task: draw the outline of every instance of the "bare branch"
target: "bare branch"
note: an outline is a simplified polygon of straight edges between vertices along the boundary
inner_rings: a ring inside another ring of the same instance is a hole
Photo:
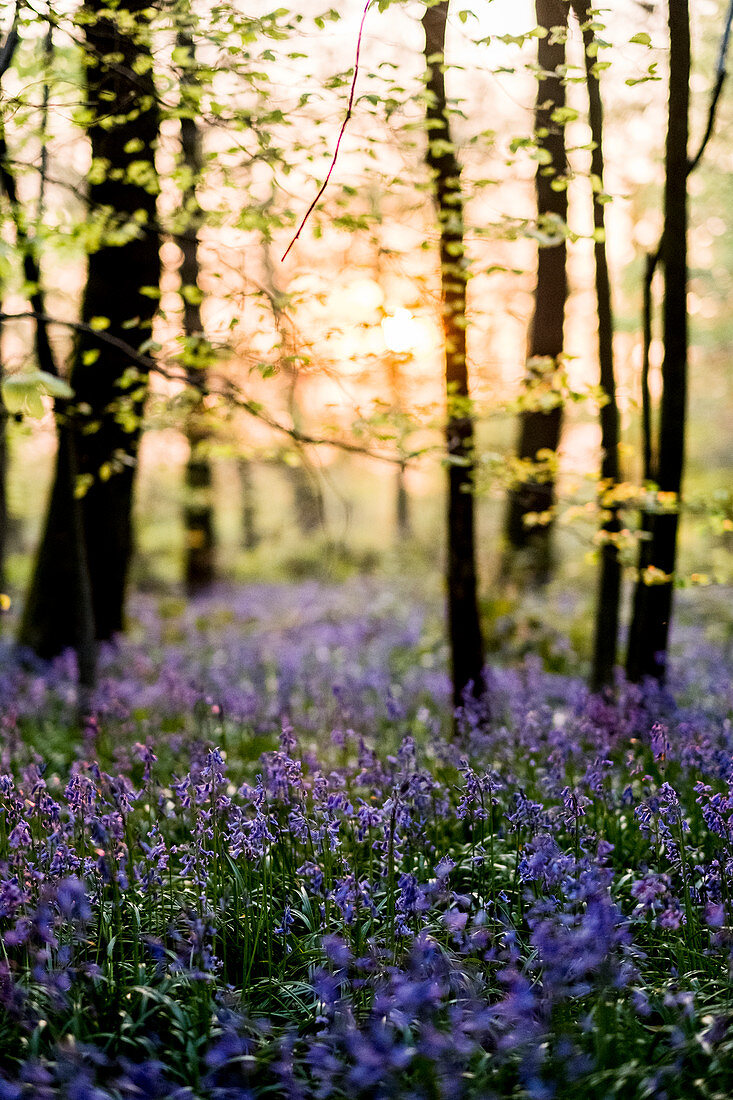
[[[726,59],[733,20],[733,0],[730,0],[726,21],[721,42],[716,70],[716,82],[713,89],[709,106],[707,126],[702,140],[697,152],[690,162],[688,170],[688,174],[696,168],[702,157],[713,133],[720,96],[727,76]]]
[[[327,187],[336,164],[342,140],[352,113],[359,68],[360,55],[365,21],[373,0],[367,0],[362,17],[358,35],[353,77],[347,111],[340,130],[330,166],[324,181],[314,199],[305,214],[295,234],[282,257],[281,262],[285,260],[301,234],[309,218],[325,191]]]

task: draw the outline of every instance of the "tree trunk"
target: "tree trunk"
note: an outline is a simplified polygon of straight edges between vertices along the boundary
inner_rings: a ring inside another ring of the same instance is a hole
[[[7,481],[8,459],[7,427],[8,413],[2,397],[2,384],[4,372],[4,363],[2,357],[2,326],[0,323],[0,593],[5,594],[6,586],[6,569],[8,538],[8,522],[9,516],[7,502]]]
[[[93,335],[83,334],[78,340],[70,380],[74,395],[76,470],[71,468],[61,439],[52,495],[19,640],[46,658],[80,642],[74,610],[82,598],[79,573],[69,549],[73,540],[74,510],[68,507],[67,479],[73,475],[81,510],[96,637],[107,640],[122,628],[125,590],[132,547],[132,496],[147,378],[138,366],[133,372],[128,355]],[[148,0],[128,0],[120,14],[110,0],[87,0],[84,7],[85,73],[88,102],[92,117],[89,133],[95,171],[88,187],[91,216],[105,219],[102,245],[89,256],[87,281],[81,309],[82,321],[134,345],[149,339],[155,309],[154,298],[140,290],[158,286],[160,271],[156,217],[157,178],[153,161],[158,129],[158,110],[150,67],[151,54],[147,36]],[[135,16],[136,29],[129,28],[127,14]]]
[[[239,456],[238,463],[242,496],[242,533],[244,549],[250,551],[256,549],[260,542],[260,538],[256,522],[256,505],[254,479],[252,473],[252,463],[250,459],[244,456]]]
[[[474,509],[474,429],[469,407],[469,385],[466,355],[466,304],[467,270],[464,240],[463,199],[460,181],[460,166],[452,144],[444,75],[445,37],[449,3],[444,0],[424,11],[427,104],[426,115],[428,136],[426,157],[439,224],[443,322],[445,341],[445,375],[448,409],[446,436],[448,460],[447,573],[449,637],[454,705],[460,706],[467,691],[477,695],[482,691],[483,645],[478,611]]]
[[[563,410],[559,395],[555,406],[546,410],[532,408],[532,390],[538,385],[543,394],[552,388],[564,345],[564,315],[567,296],[566,249],[565,233],[568,204],[565,182],[567,163],[563,122],[552,119],[554,112],[564,107],[566,98],[563,80],[565,60],[565,39],[568,17],[567,0],[536,0],[537,25],[547,29],[547,34],[538,40],[538,89],[535,116],[535,132],[540,158],[536,175],[538,225],[554,235],[558,242],[539,247],[533,318],[529,331],[527,388],[529,407],[520,416],[517,456],[528,466],[527,475],[510,489],[505,530],[510,552],[505,566],[511,574],[516,566],[535,585],[546,584],[552,572],[552,521],[529,527],[524,521],[532,513],[551,513],[555,503],[554,464],[545,457],[557,453],[560,440]]]
[[[33,576],[26,602],[18,642],[47,657],[69,646],[76,650],[79,680],[78,712],[81,720],[88,712],[89,695],[96,682],[96,651],[90,582],[82,522],[81,505],[75,491],[78,466],[76,429],[70,416],[68,402],[56,399],[54,407],[58,439],[57,474],[53,488],[50,507],[56,517],[64,522],[64,536],[52,549],[49,564],[51,573],[48,591],[37,586],[37,573]],[[0,120],[0,181],[9,201],[16,232],[16,245],[23,258],[23,269],[26,281],[32,289],[29,295],[30,304],[35,315],[34,348],[38,369],[57,378],[59,373],[44,319],[46,311],[40,266],[33,243],[29,237],[12,170],[8,162],[4,128]],[[64,639],[59,648],[47,653],[35,641],[37,628],[51,618],[51,630],[63,626]],[[3,499],[5,530],[7,522],[7,503]],[[58,585],[53,575],[54,571],[59,572]],[[53,605],[48,607],[49,594]],[[3,454],[3,468],[7,460]]]
[[[409,499],[406,485],[405,470],[403,465],[399,465],[395,476],[396,486],[396,529],[400,543],[403,544],[412,537],[412,527],[410,514]]]
[[[391,412],[398,424],[403,419],[405,410],[403,370],[404,355],[388,350],[387,373],[391,404]],[[412,531],[408,491],[407,493],[404,462],[399,464],[395,478],[395,523],[398,542],[403,543],[411,537]]]
[[[87,558],[82,506],[75,493],[78,474],[78,434],[72,418],[68,418],[57,401],[57,427],[58,445],[55,476],[52,487],[41,551],[26,599],[18,643],[47,659],[70,647],[76,650],[82,696],[93,688],[96,678],[96,654],[92,588]],[[80,713],[89,711],[84,700],[80,698]]]
[[[299,461],[285,466],[292,487],[294,508],[297,525],[301,535],[310,536],[325,526],[325,509],[322,492],[315,473],[308,467],[304,455],[298,454]]]
[[[205,387],[201,369],[192,364],[188,369],[189,382],[201,395],[190,410],[186,419],[185,430],[189,448],[185,477],[186,500],[184,510],[185,540],[185,579],[188,592],[193,595],[209,587],[214,581],[216,573],[216,554],[214,512],[213,471],[208,449],[211,433],[207,420],[202,395]],[[201,134],[195,118],[184,115],[181,119],[181,149],[187,184],[182,193],[182,206],[187,216],[179,241],[182,254],[180,273],[184,315],[184,333],[187,343],[187,355],[195,361],[197,341],[205,339],[201,313],[199,284],[200,270],[198,233],[202,219],[202,212],[197,198],[196,187],[202,173],[203,164]],[[187,29],[178,34],[177,45],[186,51],[187,59],[181,82],[182,106],[191,109],[195,101],[187,93],[195,83],[195,50],[191,32]]]
[[[617,656],[622,573],[616,538],[621,528],[615,491],[619,478],[619,414],[616,393],[613,342],[614,327],[610,281],[605,243],[603,123],[603,108],[599,79],[595,68],[596,46],[589,0],[573,0],[573,7],[582,29],[589,108],[588,114],[593,146],[591,161],[595,239],[595,275],[598,321],[598,341],[600,384],[607,402],[600,409],[602,459],[599,498],[604,517],[601,529],[602,540],[601,558],[595,617],[595,630],[591,686],[595,692],[612,683]]]
[[[664,348],[656,478],[660,493],[669,494],[650,517],[649,530],[650,538],[642,548],[627,655],[627,673],[630,679],[639,681],[648,675],[664,681],[673,595],[680,497],[684,465],[687,379],[687,195],[689,119],[690,33],[688,0],[669,0],[670,63],[669,109],[666,154],[665,214],[661,256],[664,266],[663,338]]]
[[[6,577],[6,566],[8,539],[7,474],[7,429],[8,413],[2,397],[2,384],[4,373],[4,361],[2,357],[2,325],[0,322],[0,593],[5,593]],[[17,30],[18,10],[16,10],[11,32],[2,44],[2,61],[0,65],[0,80],[10,66],[19,39]],[[4,136],[4,119],[0,118],[0,158],[4,163],[6,156]],[[3,172],[9,171],[3,163]],[[0,285],[0,298],[4,288]]]

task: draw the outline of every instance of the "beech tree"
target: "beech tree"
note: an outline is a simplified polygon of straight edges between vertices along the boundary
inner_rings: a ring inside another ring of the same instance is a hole
[[[613,339],[614,331],[611,286],[606,249],[604,174],[604,116],[597,62],[597,43],[590,0],[571,0],[582,31],[588,102],[588,119],[592,140],[591,163],[591,182],[593,197],[595,279],[598,325],[598,353],[603,401],[600,410],[601,438],[601,458],[599,500],[602,514],[600,566],[595,611],[594,642],[591,685],[595,691],[611,683],[617,659],[622,572],[617,539],[621,527],[616,491],[619,480],[619,411],[617,402]]]
[[[448,413],[446,432],[448,464],[447,553],[448,625],[454,704],[459,707],[468,689],[478,695],[482,686],[483,644],[478,609],[475,541],[474,470],[474,432],[471,412],[466,351],[466,298],[467,270],[464,239],[463,198],[460,179],[461,170],[452,139],[445,83],[445,43],[449,1],[444,0],[426,7],[422,19],[425,34],[427,147],[426,157],[439,224],[443,327],[445,344],[445,376]]]
[[[92,167],[88,183],[89,217],[95,231],[90,237],[87,277],[81,311],[82,322],[92,330],[78,336],[70,378],[74,401],[65,412],[73,426],[73,452],[60,446],[47,514],[19,636],[20,642],[46,658],[80,644],[76,610],[83,602],[77,561],[73,500],[79,498],[96,638],[109,639],[122,628],[124,598],[132,545],[132,497],[147,373],[111,341],[95,340],[95,328],[136,347],[150,340],[155,298],[160,272],[156,210],[158,183],[154,160],[159,115],[148,30],[150,12],[146,0],[128,0],[125,9],[108,0],[87,0],[76,17],[84,36],[84,68]]]
[[[535,116],[535,136],[537,148],[536,194],[538,227],[548,240],[539,247],[533,312],[527,347],[526,408],[520,413],[517,452],[521,472],[509,491],[506,521],[507,552],[504,572],[518,571],[537,586],[548,582],[551,571],[552,510],[555,504],[555,458],[560,442],[563,408],[559,391],[552,401],[564,346],[564,324],[567,293],[567,258],[566,229],[568,202],[566,182],[567,170],[563,112],[566,100],[564,73],[569,0],[535,0],[537,24],[545,32],[537,40],[538,83]],[[532,513],[543,517],[542,522],[530,524],[526,521]]]
[[[203,217],[197,194],[197,186],[203,171],[202,136],[197,120],[196,89],[196,56],[191,26],[187,24],[177,34],[177,46],[182,56],[180,141],[184,183],[181,194],[183,215],[178,240],[182,255],[180,273],[185,345],[184,356],[191,388],[192,401],[186,415],[185,432],[189,448],[185,472],[184,532],[185,538],[185,581],[188,592],[194,594],[209,587],[215,579],[216,557],[212,464],[208,450],[211,436],[203,398],[205,390],[205,371],[210,361],[209,347],[205,337],[201,308],[202,292],[200,287],[199,232]],[[193,19],[189,12],[181,17],[189,24]]]
[[[729,3],[704,135],[694,156],[689,155],[689,127],[691,44],[689,3],[685,0],[670,0],[668,10],[669,42],[669,86],[665,170],[664,223],[659,248],[647,257],[644,284],[644,305],[642,387],[643,464],[651,505],[642,512],[640,548],[626,663],[627,677],[638,681],[648,676],[664,681],[667,668],[667,653],[677,567],[677,548],[685,457],[688,371],[687,259],[688,209],[688,177],[700,163],[714,129],[718,102],[727,75],[726,58],[733,20],[733,3]],[[664,266],[662,391],[656,435],[653,430],[649,376],[652,333],[652,282],[658,263]]]
[[[0,594],[4,595],[7,546],[8,519],[7,484],[8,451],[7,446],[7,429],[8,411],[3,398],[1,386],[4,374],[4,364],[2,356],[2,326],[0,322]],[[12,24],[0,47],[0,82],[7,71],[11,64],[18,40],[17,21],[17,7]],[[0,115],[0,163],[5,164],[7,153],[5,146],[3,119]],[[2,306],[4,287],[0,279],[0,309]],[[3,91],[0,83],[0,106],[3,105]]]

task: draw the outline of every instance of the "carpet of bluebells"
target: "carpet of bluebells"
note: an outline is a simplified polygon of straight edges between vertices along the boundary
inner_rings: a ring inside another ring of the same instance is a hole
[[[0,1100],[79,1100],[376,1098],[729,1097],[733,1091],[733,689],[725,656],[695,631],[683,638],[667,691],[619,683],[605,697],[591,696],[580,678],[547,673],[535,658],[488,673],[486,698],[460,711],[453,737],[441,636],[420,607],[370,581],[342,586],[249,587],[188,606],[138,600],[130,636],[103,654],[100,683],[88,718],[78,719],[73,659],[61,658],[50,669],[18,664],[6,652],[0,675]]]

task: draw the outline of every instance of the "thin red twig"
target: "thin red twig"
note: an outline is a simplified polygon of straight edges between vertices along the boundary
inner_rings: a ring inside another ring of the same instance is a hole
[[[287,249],[281,259],[281,263],[285,260],[301,234],[309,218],[325,191],[336,164],[341,143],[351,116],[352,112],[359,69],[359,64],[365,21],[373,0],[367,0],[361,20],[357,42],[353,77],[347,111],[341,127],[329,169],[324,181],[317,194],[305,214],[298,228]]]

